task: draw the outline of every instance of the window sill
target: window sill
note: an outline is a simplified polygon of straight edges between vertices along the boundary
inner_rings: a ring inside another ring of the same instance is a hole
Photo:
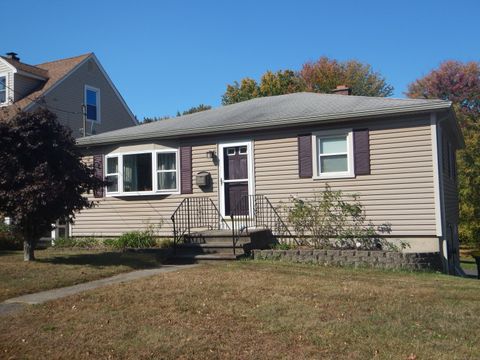
[[[357,177],[353,174],[347,173],[349,174],[333,174],[317,176],[313,176],[313,179],[316,180],[325,180],[344,179],[353,178]]]
[[[180,194],[180,190],[176,190],[172,191],[144,191],[136,192],[110,193],[106,193],[105,197],[132,197],[145,196],[172,195],[176,195]]]

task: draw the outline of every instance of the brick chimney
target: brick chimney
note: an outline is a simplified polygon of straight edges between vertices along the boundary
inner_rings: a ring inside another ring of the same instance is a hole
[[[8,59],[17,60],[15,61],[20,61],[20,58],[17,56],[18,54],[14,52],[9,52],[5,54]]]
[[[351,95],[352,91],[348,86],[344,85],[338,85],[336,88],[336,89],[331,90],[332,94],[343,95]]]

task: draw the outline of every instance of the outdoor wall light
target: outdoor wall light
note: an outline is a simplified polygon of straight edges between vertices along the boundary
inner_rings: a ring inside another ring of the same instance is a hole
[[[211,150],[209,150],[208,152],[207,150],[206,157],[209,159],[213,159],[215,156],[215,151]]]

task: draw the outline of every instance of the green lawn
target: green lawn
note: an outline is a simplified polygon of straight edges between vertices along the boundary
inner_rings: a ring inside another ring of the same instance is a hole
[[[473,270],[477,270],[477,266],[474,258],[473,257],[465,256],[460,258],[460,263],[461,267],[465,270],[466,269]]]
[[[93,280],[136,269],[155,267],[159,265],[159,260],[154,254],[142,254],[127,252],[112,252],[89,250],[81,250],[75,249],[65,250],[49,248],[45,250],[37,250],[35,253],[37,260],[30,263],[23,261],[23,253],[19,251],[0,251],[0,301],[20,295],[55,288],[71,285]]]
[[[6,358],[47,359],[63,358],[122,359],[271,359],[275,358],[288,359],[480,359],[480,281],[430,273],[416,273],[385,271],[370,269],[339,268],[274,262],[241,261],[225,263],[208,263],[191,269],[159,275],[133,282],[106,287],[42,305],[30,307],[21,313],[10,315],[0,321],[0,353]]]

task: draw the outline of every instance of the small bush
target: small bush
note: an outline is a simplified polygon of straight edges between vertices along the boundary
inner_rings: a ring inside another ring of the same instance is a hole
[[[158,239],[156,240],[157,246],[161,249],[169,248],[173,247],[173,239],[169,238],[164,238],[162,239]]]
[[[357,195],[347,195],[340,191],[333,191],[327,183],[325,190],[315,194],[314,198],[305,200],[292,197],[290,206],[286,208],[288,221],[293,227],[302,244],[311,244],[316,248],[330,248],[376,250],[400,250],[397,246],[386,240],[383,235],[391,232],[391,226],[387,223],[376,226],[366,219],[365,212]],[[405,248],[405,244],[401,242],[400,247]]]
[[[125,233],[118,238],[105,240],[104,244],[108,246],[112,247],[116,249],[135,248],[145,248],[156,247],[157,243],[155,238],[150,231],[132,231]]]
[[[61,238],[55,239],[54,244],[55,248],[84,248],[88,249],[96,247],[99,245],[99,241],[95,238],[91,237],[73,237],[67,238]]]
[[[23,248],[23,244],[22,240],[18,237],[8,232],[0,232],[0,250],[20,250]]]
[[[0,222],[0,250],[21,250],[23,247],[23,243],[20,237],[14,234],[10,225]]]
[[[277,243],[273,245],[272,248],[276,250],[290,250],[294,248],[294,246],[288,243]]]

